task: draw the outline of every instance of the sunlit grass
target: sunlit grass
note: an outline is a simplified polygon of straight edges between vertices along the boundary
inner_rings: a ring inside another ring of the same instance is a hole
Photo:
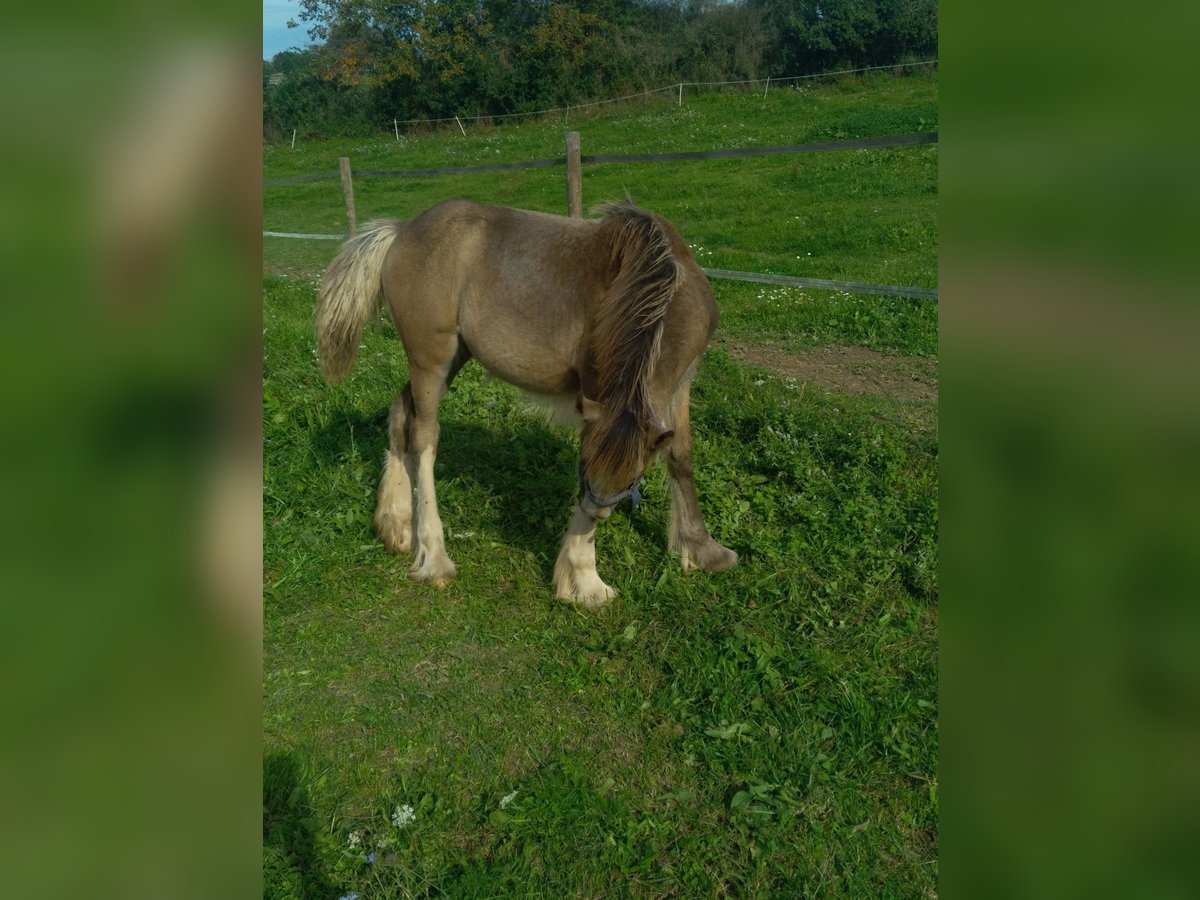
[[[630,194],[641,205],[670,219],[692,246],[705,247],[702,265],[717,268],[918,287],[937,286],[937,145],[879,150],[648,164],[602,164],[583,167],[584,208]],[[556,119],[458,131],[443,130],[425,137],[345,139],[265,148],[266,178],[337,171],[339,157],[348,156],[356,169],[413,169],[562,158],[567,127],[581,131],[584,154],[651,152],[757,146],[935,130],[937,126],[937,81],[926,74],[898,78],[883,75],[836,85],[781,89],[765,98],[749,93],[701,94],[679,107],[664,101],[600,112],[566,126]],[[443,199],[458,197],[555,213],[566,213],[565,169],[557,168],[421,177],[355,179],[356,218],[412,217]],[[265,229],[304,233],[344,233],[346,222],[340,181],[334,180],[264,187]],[[265,264],[270,272],[319,271],[333,254],[335,246],[265,237]]]
[[[622,592],[609,611],[586,614],[554,599],[549,577],[575,488],[576,438],[549,428],[512,390],[468,363],[443,404],[437,479],[449,553],[460,567],[454,585],[438,591],[405,579],[406,560],[386,554],[370,528],[389,403],[407,377],[403,352],[383,318],[367,328],[354,376],[336,389],[323,383],[313,352],[314,280],[337,245],[264,239],[270,274],[264,281],[264,619],[264,873],[267,897],[543,896],[925,896],[937,887],[937,428],[909,430],[888,397],[851,397],[737,363],[716,345],[703,360],[693,392],[698,491],[709,528],[742,556],[740,567],[719,576],[684,576],[666,549],[667,492],[662,470],[651,470],[637,511],[621,510],[598,531],[600,574]],[[586,169],[587,202],[619,195],[622,174],[637,200],[676,221],[705,264],[867,280],[887,272],[916,284],[936,285],[936,221],[936,149],[892,151],[894,161],[834,156],[680,171],[654,166]],[[935,357],[937,309],[930,303],[714,283],[724,316],[720,336],[778,341],[793,349],[839,343]],[[341,189],[330,184],[268,189],[266,228],[303,231],[338,230]],[[864,196],[913,229],[885,253],[864,225],[809,241],[779,224],[784,216],[832,216]],[[556,211],[564,204],[561,169],[455,181],[482,199]],[[449,182],[362,179],[359,215],[411,215],[436,201]],[[696,150],[756,98],[725,94],[691,106]],[[803,133],[836,129],[836,116],[896,116],[893,94],[873,98],[831,90],[824,103],[848,105]],[[667,149],[668,139],[612,116],[608,150]],[[442,165],[453,135],[410,140],[411,157]],[[920,93],[936,119],[936,82],[903,80],[883,86]],[[533,126],[510,158],[555,152]],[[812,251],[822,270],[787,269]],[[637,116],[684,117],[666,107]],[[313,157],[294,172],[327,167]]]

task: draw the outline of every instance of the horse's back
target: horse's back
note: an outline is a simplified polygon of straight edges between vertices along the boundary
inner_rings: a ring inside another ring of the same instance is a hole
[[[598,222],[461,200],[450,200],[437,204],[410,221],[398,224],[396,241],[388,264],[410,275],[426,274],[451,279],[450,290],[460,290],[480,282],[505,288],[528,286],[534,278],[556,278],[559,285],[577,279],[586,266],[587,245],[596,233]]]
[[[534,393],[554,395],[577,391],[585,361],[589,313],[613,280],[612,231],[618,226],[605,219],[577,219],[462,200],[449,200],[428,209],[413,220],[397,224],[397,236],[385,266],[384,293],[409,356],[440,335],[456,335],[492,374]],[[655,217],[665,232],[681,271],[678,287],[666,312],[655,381],[655,393],[669,393],[691,368],[707,344],[717,323],[717,309],[706,279],[683,240],[668,222]]]
[[[395,322],[410,356],[415,345],[436,333],[455,332],[481,363],[495,375],[530,391],[553,394],[571,391],[577,384],[576,364],[584,330],[587,296],[602,288],[603,264],[594,239],[599,223],[460,200],[442,202],[400,226],[386,265],[384,289]]]

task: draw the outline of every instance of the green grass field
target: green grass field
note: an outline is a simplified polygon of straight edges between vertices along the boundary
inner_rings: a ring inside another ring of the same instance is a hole
[[[264,629],[264,876],[266,897],[865,896],[920,897],[937,893],[937,313],[935,303],[713,281],[723,320],[693,387],[698,493],[713,536],[741,554],[740,567],[718,576],[683,575],[666,549],[667,490],[662,469],[650,470],[637,511],[622,507],[597,534],[599,573],[622,594],[607,611],[588,613],[554,600],[549,578],[575,490],[576,437],[550,428],[509,388],[468,363],[443,405],[437,476],[448,551],[459,565],[456,582],[441,591],[406,580],[407,560],[386,554],[370,527],[390,402],[406,380],[405,358],[384,317],[368,327],[354,376],[336,389],[323,383],[314,354],[315,282],[337,243],[264,238]],[[878,151],[669,164],[584,167],[585,206],[623,195],[673,220],[704,266],[936,287],[937,146]],[[937,128],[937,76],[877,77],[761,96],[728,92],[571,118],[588,154],[781,144]],[[562,156],[563,121],[541,121],[486,130],[266,148],[265,178],[332,171],[343,154],[358,168],[462,165]],[[511,173],[355,181],[359,217],[408,216],[453,195],[562,213],[562,168]],[[326,233],[345,229],[339,184],[335,181],[265,188],[265,229]],[[869,355],[872,371],[859,379],[811,368],[840,354]]]

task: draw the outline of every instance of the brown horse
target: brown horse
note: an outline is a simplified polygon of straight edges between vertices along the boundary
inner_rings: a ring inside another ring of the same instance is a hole
[[[325,272],[319,293],[318,338],[321,366],[329,382],[342,381],[354,364],[364,323],[375,314],[382,292],[408,357],[411,380],[390,408],[390,446],[386,454],[375,516],[376,529],[389,551],[414,554],[410,577],[438,585],[450,582],[456,569],[446,552],[434,485],[434,462],[439,435],[438,406],[461,367],[473,355],[490,373],[538,397],[572,406],[581,436],[579,471],[582,492],[554,568],[556,595],[594,609],[616,594],[595,572],[594,527],[627,495],[637,499],[637,482],[654,456],[665,455],[671,488],[670,548],[678,553],[684,570],[722,571],[736,564],[738,555],[713,540],[703,521],[695,489],[689,411],[690,382],[719,318],[706,277],[671,224],[628,203],[605,206],[601,219],[577,219],[453,200],[431,208],[412,221],[375,221],[346,243]]]

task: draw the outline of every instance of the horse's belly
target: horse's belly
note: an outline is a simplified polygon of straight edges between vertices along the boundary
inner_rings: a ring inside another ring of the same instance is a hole
[[[575,346],[565,344],[560,337],[536,328],[513,328],[495,324],[482,328],[463,328],[461,335],[474,357],[493,375],[530,393],[548,395],[575,395],[579,388],[579,378],[574,366]]]
[[[494,255],[467,280],[458,294],[457,313],[459,332],[474,356],[490,373],[531,393],[553,395],[576,394],[579,387],[577,361],[585,324],[579,288],[571,274],[551,265],[542,256],[510,248],[505,255]]]

